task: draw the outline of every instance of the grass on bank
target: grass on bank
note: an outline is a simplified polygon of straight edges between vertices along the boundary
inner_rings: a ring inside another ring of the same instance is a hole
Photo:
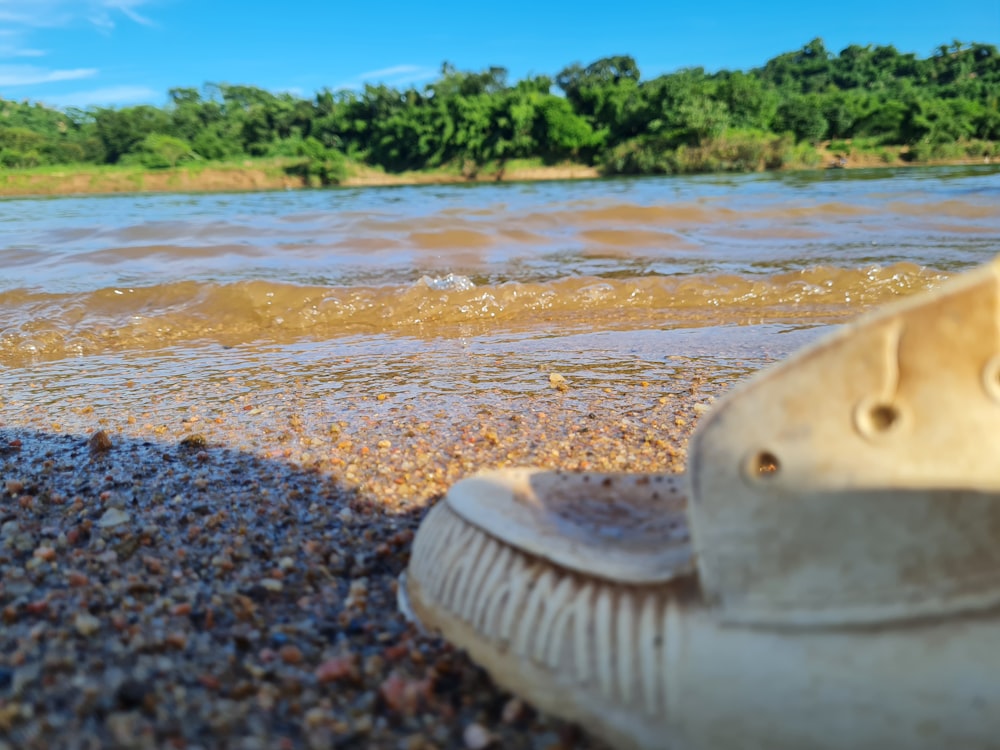
[[[275,157],[221,161],[195,161],[156,170],[142,165],[62,165],[0,170],[0,195],[49,195],[171,191],[206,192],[292,188],[338,184],[358,185],[415,184],[586,177],[622,174],[681,174],[814,169],[833,166],[860,167],[992,163],[1000,159],[1000,142],[973,140],[949,143],[902,146],[884,145],[874,138],[828,141],[817,146],[794,142],[790,137],[755,131],[729,131],[698,146],[683,146],[674,150],[657,149],[657,143],[638,139],[621,144],[596,169],[580,163],[551,164],[540,158],[515,159],[478,165],[467,162],[446,164],[438,168],[395,173],[345,158],[334,160],[293,157]]]

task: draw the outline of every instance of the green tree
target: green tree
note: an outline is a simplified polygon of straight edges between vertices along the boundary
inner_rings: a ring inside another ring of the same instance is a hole
[[[816,95],[806,95],[794,94],[787,97],[779,106],[776,114],[775,125],[778,132],[792,132],[799,141],[817,142],[823,139],[828,129],[828,123],[821,109],[821,99]]]
[[[156,133],[170,133],[172,128],[169,115],[163,110],[147,105],[143,105],[119,110],[102,108],[93,112],[95,134],[102,143],[108,163],[116,163],[124,156],[137,148],[147,136]]]

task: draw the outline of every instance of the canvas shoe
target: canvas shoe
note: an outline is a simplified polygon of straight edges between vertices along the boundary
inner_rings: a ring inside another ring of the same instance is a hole
[[[421,523],[400,589],[401,605],[418,621],[464,650],[501,685],[551,714],[579,724],[617,748],[677,749],[992,748],[1000,747],[1000,264],[998,260],[845,325],[735,388],[702,419],[691,441],[686,475],[550,472],[526,467],[484,472],[456,483]]]

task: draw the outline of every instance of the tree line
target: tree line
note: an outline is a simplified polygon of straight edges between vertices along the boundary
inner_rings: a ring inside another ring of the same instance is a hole
[[[782,54],[751,70],[710,72],[692,67],[645,80],[632,56],[611,56],[586,65],[571,64],[554,77],[534,76],[511,83],[503,67],[468,73],[445,63],[437,79],[421,89],[368,84],[361,91],[324,89],[309,99],[249,86],[211,83],[200,88],[171,88],[168,105],[56,110],[36,103],[0,100],[0,166],[13,169],[52,164],[139,164],[152,169],[188,162],[244,159],[248,157],[293,157],[320,182],[335,182],[343,176],[345,158],[395,171],[455,166],[471,174],[487,164],[501,165],[512,159],[531,158],[553,163],[570,160],[602,167],[608,173],[664,173],[714,169],[772,169],[823,141],[864,139],[869,145],[905,146],[913,156],[930,156],[946,144],[964,144],[969,153],[995,154],[1000,136],[1000,51],[992,44],[953,42],[922,59],[889,46],[852,45],[834,54],[817,38],[796,51]]]

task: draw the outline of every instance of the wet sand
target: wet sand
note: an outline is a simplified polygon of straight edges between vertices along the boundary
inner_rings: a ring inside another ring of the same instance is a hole
[[[45,382],[35,384],[40,397],[0,398],[0,490],[0,748],[297,748],[396,747],[598,748],[571,727],[546,719],[498,689],[468,660],[434,637],[418,635],[396,610],[396,577],[405,566],[413,533],[423,515],[453,481],[479,468],[524,464],[575,470],[681,471],[691,429],[726,383],[695,365],[659,382],[623,380],[615,389],[569,381],[569,390],[547,388],[487,405],[428,393],[426,398],[383,393],[345,397],[341,414],[314,409],[307,397],[240,394],[208,413],[190,396],[178,407],[145,414],[114,408],[114,394],[96,408],[71,398],[42,408]]]

